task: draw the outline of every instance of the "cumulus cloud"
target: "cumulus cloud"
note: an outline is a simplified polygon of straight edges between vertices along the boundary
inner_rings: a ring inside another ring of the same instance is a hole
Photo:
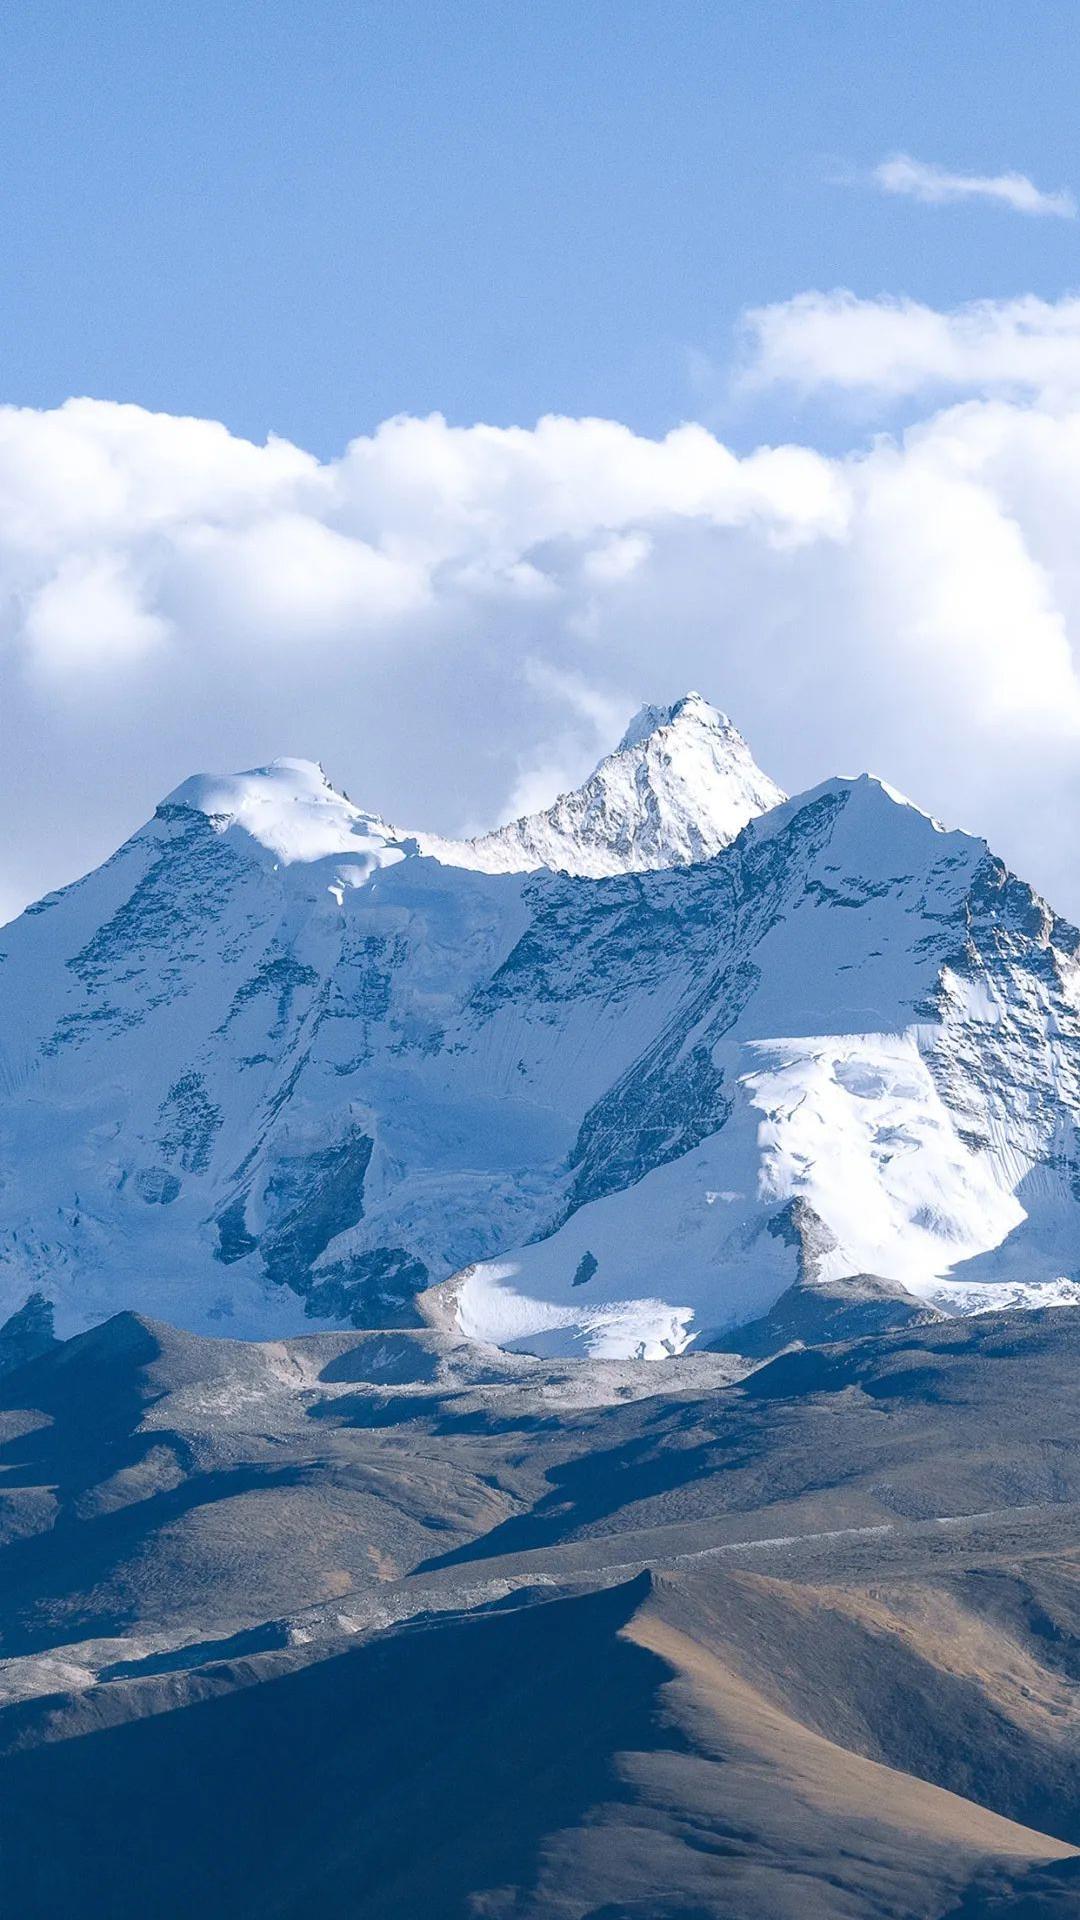
[[[748,359],[742,378],[752,388],[786,383],[806,393],[821,389],[846,390],[898,400],[932,389],[1045,394],[1050,399],[1080,394],[1080,296],[1069,295],[1050,302],[1029,294],[1009,300],[980,300],[943,312],[907,298],[860,298],[844,288],[827,292],[809,291],[787,301],[749,310],[743,326]]]
[[[555,668],[545,659],[526,659],[522,666],[525,683],[550,707],[564,714],[563,726],[551,729],[540,744],[520,753],[517,774],[502,811],[508,821],[540,810],[587,778],[595,765],[623,735],[635,709],[633,701],[591,684],[579,673]],[[599,547],[596,558],[610,553],[610,548]],[[614,577],[604,572],[602,579]]]
[[[157,648],[169,634],[169,622],[143,604],[142,592],[122,553],[89,551],[56,556],[55,566],[28,600],[22,626],[31,661],[45,675],[63,686],[70,678],[76,688],[81,673],[108,673]]]
[[[934,163],[921,162],[901,152],[881,162],[873,171],[872,179],[884,192],[910,197],[926,205],[944,205],[973,200],[987,200],[1028,216],[1076,219],[1077,207],[1073,194],[1066,190],[1047,192],[1037,188],[1028,176],[1014,172],[995,175],[978,175],[953,172]]]
[[[9,640],[33,663],[62,655],[74,691],[78,672],[155,649],[170,635],[179,647],[192,628],[213,626],[219,645],[247,642],[308,645],[314,636],[373,643],[455,600],[531,601],[553,592],[561,571],[573,564],[595,585],[626,578],[649,549],[646,528],[682,520],[757,529],[764,537],[794,544],[841,528],[846,503],[830,464],[804,448],[765,449],[741,461],[702,427],[687,425],[654,442],[610,421],[547,418],[532,430],[450,427],[442,418],[391,420],[326,465],[277,440],[257,448],[216,425],[80,399],[50,413],[0,408],[0,566],[7,595]]]
[[[1080,794],[1080,584],[1075,526],[1080,487],[1080,402],[1065,383],[1031,379],[932,412],[902,433],[834,457],[794,444],[738,455],[698,424],[652,440],[611,421],[549,418],[532,429],[454,428],[440,418],[391,420],[328,463],[277,440],[255,447],[217,425],[80,400],[53,412],[0,410],[0,786],[6,827],[0,913],[99,860],[188,772],[259,764],[282,752],[319,757],[355,799],[407,827],[476,828],[550,799],[558,786],[583,777],[641,699],[669,700],[693,684],[730,709],[768,770],[795,792],[833,772],[872,767],[940,816],[980,830],[1067,910],[1080,910],[1071,823]],[[827,380],[832,309],[906,312],[840,295],[764,311],[822,320],[813,351],[761,329],[760,370],[804,365]],[[955,317],[921,310],[935,337],[955,338]]]

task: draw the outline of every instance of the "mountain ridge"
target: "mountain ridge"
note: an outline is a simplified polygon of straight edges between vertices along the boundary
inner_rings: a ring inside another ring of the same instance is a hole
[[[1080,1832],[1075,1706],[1080,1674],[1080,1451],[1073,1417],[1080,1316],[1063,1310],[919,1326],[832,1345],[748,1371],[694,1350],[669,1365],[530,1360],[429,1333],[329,1332],[262,1345],[182,1333],[129,1314],[0,1380],[7,1462],[0,1632],[0,1831],[8,1910],[129,1920],[283,1915],[364,1913],[516,1916],[640,1911],[687,1920],[900,1920],[1075,1912]]]
[[[782,790],[757,767],[743,737],[724,714],[692,691],[668,707],[644,706],[630,722],[614,752],[604,755],[582,786],[557,798],[550,807],[467,839],[397,826],[357,805],[332,785],[320,763],[285,756],[237,775],[190,775],[158,805],[158,818],[178,808],[204,813],[226,831],[237,827],[288,866],[348,856],[356,885],[365,871],[417,853],[439,859],[443,864],[494,873],[549,869],[592,878],[694,863],[727,847],[749,819],[785,800]]]
[[[1075,1236],[1080,1202],[1080,937],[972,836],[947,831],[876,778],[835,779],[757,815],[710,858],[600,876],[454,865],[334,791],[315,763],[282,760],[253,774],[186,781],[100,870],[33,908],[0,936],[0,1173],[9,1227],[0,1245],[0,1319],[40,1294],[66,1334],[127,1305],[198,1330],[262,1336],[315,1324],[415,1324],[427,1311],[449,1317],[476,1339],[537,1351],[661,1357],[762,1315],[797,1281],[833,1285],[867,1276],[947,1312],[1078,1298]],[[661,798],[671,729],[726,742],[729,722],[695,698],[645,713],[601,768],[629,755]],[[707,787],[704,817],[716,827],[715,787]]]

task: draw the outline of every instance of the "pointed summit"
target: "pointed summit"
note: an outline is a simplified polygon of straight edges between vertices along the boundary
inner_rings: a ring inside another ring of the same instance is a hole
[[[349,886],[360,884],[375,870],[419,851],[452,866],[494,873],[550,869],[592,878],[692,864],[712,857],[732,841],[749,820],[780,804],[787,796],[757,766],[744,739],[725,714],[692,691],[670,706],[644,705],[630,723],[616,749],[601,760],[587,781],[548,808],[468,841],[397,828],[358,807],[333,787],[319,763],[287,757],[233,776],[196,775],[181,783],[160,806],[151,831],[179,815],[202,812],[220,833],[239,832],[283,868],[301,869],[333,857]]]
[[[653,734],[681,719],[691,721],[695,719],[715,729],[735,732],[726,714],[710,705],[699,692],[691,690],[671,706],[645,704],[637,712],[628,725],[616,750],[622,752],[642,744]]]
[[[616,750],[604,758],[581,788],[558,798],[549,808],[468,842],[450,843],[422,837],[423,849],[448,862],[492,872],[549,868],[588,878],[691,864],[712,857],[732,841],[748,821],[785,800],[783,791],[758,768],[744,739],[728,718],[693,691],[669,707],[644,706],[631,722]]]

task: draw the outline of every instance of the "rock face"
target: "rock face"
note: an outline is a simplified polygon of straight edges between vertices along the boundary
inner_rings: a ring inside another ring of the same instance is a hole
[[[0,1326],[0,1374],[12,1371],[49,1352],[58,1344],[53,1331],[53,1311],[51,1305],[41,1292],[30,1293],[24,1304]]]
[[[0,935],[0,1322],[40,1292],[65,1335],[128,1306],[200,1331],[267,1336],[321,1323],[408,1326],[433,1313],[478,1338],[540,1351],[659,1357],[764,1314],[787,1288],[872,1276],[949,1312],[1079,1297],[1080,938],[971,836],[946,832],[876,780],[834,781],[752,818],[713,858],[697,859],[739,823],[716,804],[723,772],[739,760],[739,807],[748,813],[777,796],[726,722],[695,697],[642,718],[585,787],[536,820],[462,851],[399,831],[336,794],[317,767],[289,760],[230,780],[187,781],[99,872],[36,905]],[[508,865],[546,853],[567,871],[486,871],[497,840]],[[715,768],[696,817],[688,772],[702,754]]]

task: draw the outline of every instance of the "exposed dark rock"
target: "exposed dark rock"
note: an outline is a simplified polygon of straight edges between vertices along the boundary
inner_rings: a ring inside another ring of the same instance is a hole
[[[734,1351],[752,1358],[767,1358],[794,1344],[810,1345],[855,1339],[897,1328],[928,1326],[947,1317],[897,1284],[867,1274],[830,1282],[800,1281],[786,1290],[764,1316],[727,1332],[714,1343],[717,1350]],[[805,1244],[799,1235],[800,1257]]]
[[[24,1304],[0,1328],[0,1373],[7,1373],[50,1351],[59,1344],[54,1333],[53,1304],[39,1291],[33,1291]]]
[[[276,1284],[288,1285],[300,1294],[309,1292],[312,1268],[335,1237],[358,1224],[363,1215],[363,1188],[374,1142],[357,1127],[351,1127],[333,1144],[279,1160],[266,1183],[263,1197],[269,1222],[258,1240],[267,1275]]]

